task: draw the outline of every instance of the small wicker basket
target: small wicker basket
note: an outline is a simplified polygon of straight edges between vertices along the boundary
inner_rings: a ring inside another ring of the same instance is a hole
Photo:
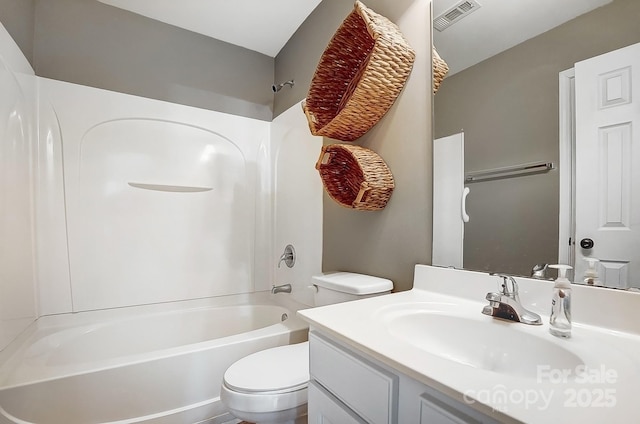
[[[394,189],[394,179],[388,167],[381,157],[371,150],[357,145],[338,144],[324,145],[315,167],[319,172],[325,189],[331,198],[344,207],[360,210],[374,211],[384,209]]]
[[[360,1],[356,1],[354,8],[335,33],[322,55],[311,82],[308,94],[303,107],[312,134],[329,137],[344,141],[353,141],[364,134],[377,123],[393,104],[401,91],[412,69],[415,53],[394,23],[364,6]]]
[[[434,46],[432,50],[433,72],[433,93],[435,94],[438,90],[444,78],[448,72],[449,68],[447,64],[439,55]]]

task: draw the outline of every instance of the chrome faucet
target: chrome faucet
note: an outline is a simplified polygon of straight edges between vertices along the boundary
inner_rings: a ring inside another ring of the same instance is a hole
[[[518,284],[512,276],[501,274],[493,274],[503,279],[500,292],[488,292],[485,299],[489,301],[489,304],[483,308],[482,313],[486,315],[531,325],[541,325],[542,321],[539,315],[524,308],[520,302],[518,292]]]
[[[285,284],[281,285],[277,285],[279,286],[274,285],[272,286],[271,293],[275,294],[280,293],[291,293],[292,289],[292,288],[291,284]]]
[[[532,268],[531,275],[532,278],[541,279],[547,279],[548,264],[544,263],[540,264],[537,264]]]

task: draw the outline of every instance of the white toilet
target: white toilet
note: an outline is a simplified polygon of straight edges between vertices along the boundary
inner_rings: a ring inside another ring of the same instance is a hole
[[[301,422],[306,422],[307,402],[307,389],[309,378],[309,349],[307,342],[267,349],[247,356],[231,365],[225,373],[221,391],[221,400],[233,415],[240,419],[255,423],[295,423],[297,418]],[[320,306],[365,298],[389,293],[394,286],[390,280],[366,275],[344,272],[335,272],[312,277],[315,306]]]

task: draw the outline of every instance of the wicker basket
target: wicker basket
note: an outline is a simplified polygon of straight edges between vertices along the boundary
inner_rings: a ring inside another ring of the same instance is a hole
[[[315,167],[319,172],[325,189],[331,198],[344,207],[360,210],[382,210],[386,205],[394,188],[394,179],[389,169],[383,159],[373,151],[357,145],[338,144],[324,145]]]
[[[445,61],[441,58],[435,48],[434,46],[432,50],[433,72],[433,93],[435,94],[438,90],[440,86],[442,81],[448,72],[449,68]]]
[[[403,87],[412,69],[415,54],[395,24],[364,6],[360,1],[356,1],[353,10],[340,26],[322,55],[311,82],[308,94],[303,106],[312,134],[329,137],[344,141],[352,141],[363,135],[380,120],[393,104]]]

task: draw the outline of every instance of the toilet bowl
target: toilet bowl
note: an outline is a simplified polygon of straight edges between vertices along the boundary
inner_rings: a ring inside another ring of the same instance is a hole
[[[285,423],[306,422],[305,418],[307,411],[307,390],[309,379],[309,342],[298,343],[268,349],[246,356],[233,364],[225,371],[221,392],[221,400],[232,415],[240,419],[255,423]],[[321,306],[390,293],[393,287],[392,281],[386,279],[359,274],[343,272],[335,272],[312,277],[312,287],[315,291],[314,298],[314,306]]]
[[[309,366],[308,359],[309,351],[308,342],[267,349],[244,357],[230,366],[225,373],[221,393],[221,399],[231,414],[239,418],[250,422],[275,423],[293,422],[297,417],[306,415],[307,386],[309,379]]]

